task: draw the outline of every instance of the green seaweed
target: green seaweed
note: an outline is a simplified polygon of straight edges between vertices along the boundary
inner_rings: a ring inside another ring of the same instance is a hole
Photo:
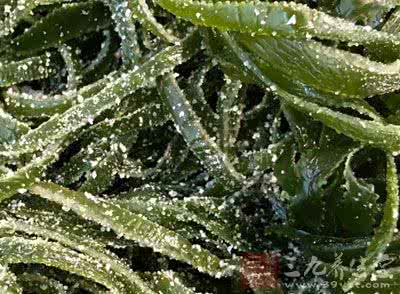
[[[398,293],[399,259],[386,263],[400,252],[398,228],[398,171],[400,146],[399,51],[399,0],[278,1],[106,0],[102,1],[54,0],[0,0],[0,293],[261,293],[245,273],[243,258],[251,253],[278,253],[281,272],[275,273],[280,283],[276,293]],[[328,271],[317,277],[309,262],[310,258]],[[287,269],[303,271],[304,275],[298,279],[286,275]],[[371,289],[375,284],[384,285],[384,289]]]

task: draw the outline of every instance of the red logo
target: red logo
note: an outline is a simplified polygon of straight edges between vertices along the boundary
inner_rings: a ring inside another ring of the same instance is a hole
[[[260,252],[246,252],[241,255],[241,267],[240,271],[241,273],[241,287],[244,289],[271,289],[280,288],[279,281],[279,256],[275,254],[272,254]]]

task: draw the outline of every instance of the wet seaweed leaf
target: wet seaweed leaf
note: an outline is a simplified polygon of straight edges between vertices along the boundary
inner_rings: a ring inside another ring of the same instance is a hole
[[[354,236],[359,235],[361,236],[368,235],[373,231],[373,227],[375,223],[378,210],[377,200],[380,198],[374,191],[373,185],[364,183],[356,178],[351,169],[351,160],[354,154],[354,150],[348,157],[345,165],[344,174],[346,191],[343,195],[337,214],[345,231]]]
[[[280,89],[279,92],[280,96],[289,104],[295,108],[308,114],[315,119],[319,120],[335,130],[363,143],[380,147],[385,150],[398,151],[399,147],[400,133],[400,129],[398,125],[389,124],[385,124],[348,115],[319,105],[315,103],[305,101]]]
[[[315,91],[315,92],[332,95],[337,101],[346,97],[353,98],[365,98],[370,96],[392,92],[398,87],[398,81],[399,63],[396,61],[390,64],[375,62],[356,54],[323,45],[312,40],[297,41],[279,38],[265,37],[253,37],[243,34],[237,37],[238,43],[247,49],[260,66],[261,71],[276,82],[279,86],[288,91],[292,91],[285,81],[290,85],[292,78]]]
[[[89,193],[82,193],[71,191],[54,184],[48,183],[43,183],[32,186],[32,192],[37,194],[47,199],[57,202],[66,209],[70,209],[85,219],[92,220],[104,226],[112,228],[117,234],[121,234],[127,238],[137,242],[142,246],[150,247],[159,252],[175,259],[189,263],[200,271],[219,277],[226,275],[232,270],[227,263],[224,267],[220,259],[198,245],[193,245],[188,241],[171,231],[159,225],[148,220],[142,214],[134,214],[119,204],[109,203],[97,198]]]
[[[399,36],[373,30],[367,27],[354,25],[353,23],[337,18],[332,17],[322,12],[312,9],[305,5],[299,4],[292,2],[263,2],[259,1],[249,2],[217,2],[182,0],[158,0],[157,3],[177,16],[193,22],[194,24],[217,28],[221,30],[229,30],[241,32],[282,37],[297,38],[310,38],[314,36],[322,39],[326,39],[350,42],[354,44],[378,44],[389,47],[394,48],[399,41]]]
[[[41,290],[40,294],[67,294],[66,286],[56,280],[43,275],[31,273],[24,273],[18,276],[18,282],[25,288],[34,287]]]
[[[83,276],[92,279],[108,288],[116,293],[129,293],[129,287],[122,281],[114,271],[108,268],[107,264],[102,263],[54,242],[49,242],[39,238],[34,240],[18,237],[2,237],[0,240],[1,261],[9,264],[25,262],[43,264],[60,268]]]
[[[170,47],[162,51],[152,58],[140,68],[134,69],[127,73],[123,74],[95,95],[74,106],[59,116],[54,116],[49,120],[25,135],[18,143],[18,147],[21,153],[32,152],[43,149],[49,144],[63,140],[87,124],[93,123],[94,119],[105,111],[121,103],[121,100],[138,89],[144,87],[151,81],[150,77],[154,75],[161,75],[170,70],[177,64],[182,61],[181,47],[177,46],[175,47]],[[39,139],[45,137],[45,139]]]
[[[225,151],[229,154],[236,141],[240,127],[240,124],[242,113],[244,106],[239,95],[240,88],[243,87],[239,81],[232,81],[228,76],[226,79],[226,83],[221,92],[218,102],[218,106],[220,122],[220,133],[219,140],[221,149]]]
[[[110,19],[109,13],[102,3],[98,2],[93,2],[65,4],[59,8],[54,10],[47,16],[35,24],[21,35],[15,38],[12,42],[12,49],[21,54],[27,54],[53,47],[57,47],[61,45],[66,41],[87,33],[99,30],[109,25]],[[71,21],[73,19],[77,21]]]
[[[18,220],[8,217],[0,220],[0,230],[5,231],[7,230],[13,232],[23,232],[30,235],[35,235],[44,238],[52,237],[50,238],[65,246],[69,247],[90,257],[107,266],[108,270],[111,270],[123,280],[126,285],[127,289],[144,292],[149,289],[143,281],[135,274],[118,258],[99,244],[96,244],[96,241],[82,235],[79,235],[70,228],[66,226],[60,227],[56,225],[48,223],[49,220],[45,218],[38,219],[33,216],[27,221]]]
[[[393,156],[391,154],[387,154],[387,173],[386,177],[387,185],[387,197],[384,210],[384,214],[381,223],[377,229],[377,230],[367,249],[365,258],[361,260],[361,264],[356,271],[343,287],[344,292],[349,290],[359,283],[364,281],[374,271],[393,237],[397,225],[398,217],[399,202],[398,198],[399,194],[397,172]]]
[[[0,144],[2,145],[8,143],[8,144],[13,143],[15,143],[17,139],[30,130],[29,126],[24,123],[17,120],[12,117],[12,116],[0,109]]]
[[[202,126],[199,119],[195,113],[172,75],[166,76],[159,84],[161,96],[165,99],[165,103],[169,108],[176,124],[189,146],[200,160],[208,167],[218,180],[225,185],[227,189],[238,188],[242,180],[244,180],[244,176],[237,172],[225,153],[224,153],[207,133]]]
[[[20,287],[17,283],[17,279],[15,275],[12,272],[8,271],[7,267],[1,266],[0,267],[0,290],[2,293],[9,294],[18,294],[22,293],[22,289]]]
[[[18,61],[12,61],[8,62],[4,61],[0,61],[0,87],[4,87],[20,83],[26,81],[30,81],[34,80],[43,79],[49,76],[54,70],[54,66],[50,53],[45,54],[40,56],[31,57]]]
[[[156,36],[161,38],[170,43],[174,43],[177,42],[177,38],[167,31],[156,19],[150,9],[145,0],[136,0],[134,1],[130,1],[129,7],[132,11],[132,17],[137,18],[144,27]]]

